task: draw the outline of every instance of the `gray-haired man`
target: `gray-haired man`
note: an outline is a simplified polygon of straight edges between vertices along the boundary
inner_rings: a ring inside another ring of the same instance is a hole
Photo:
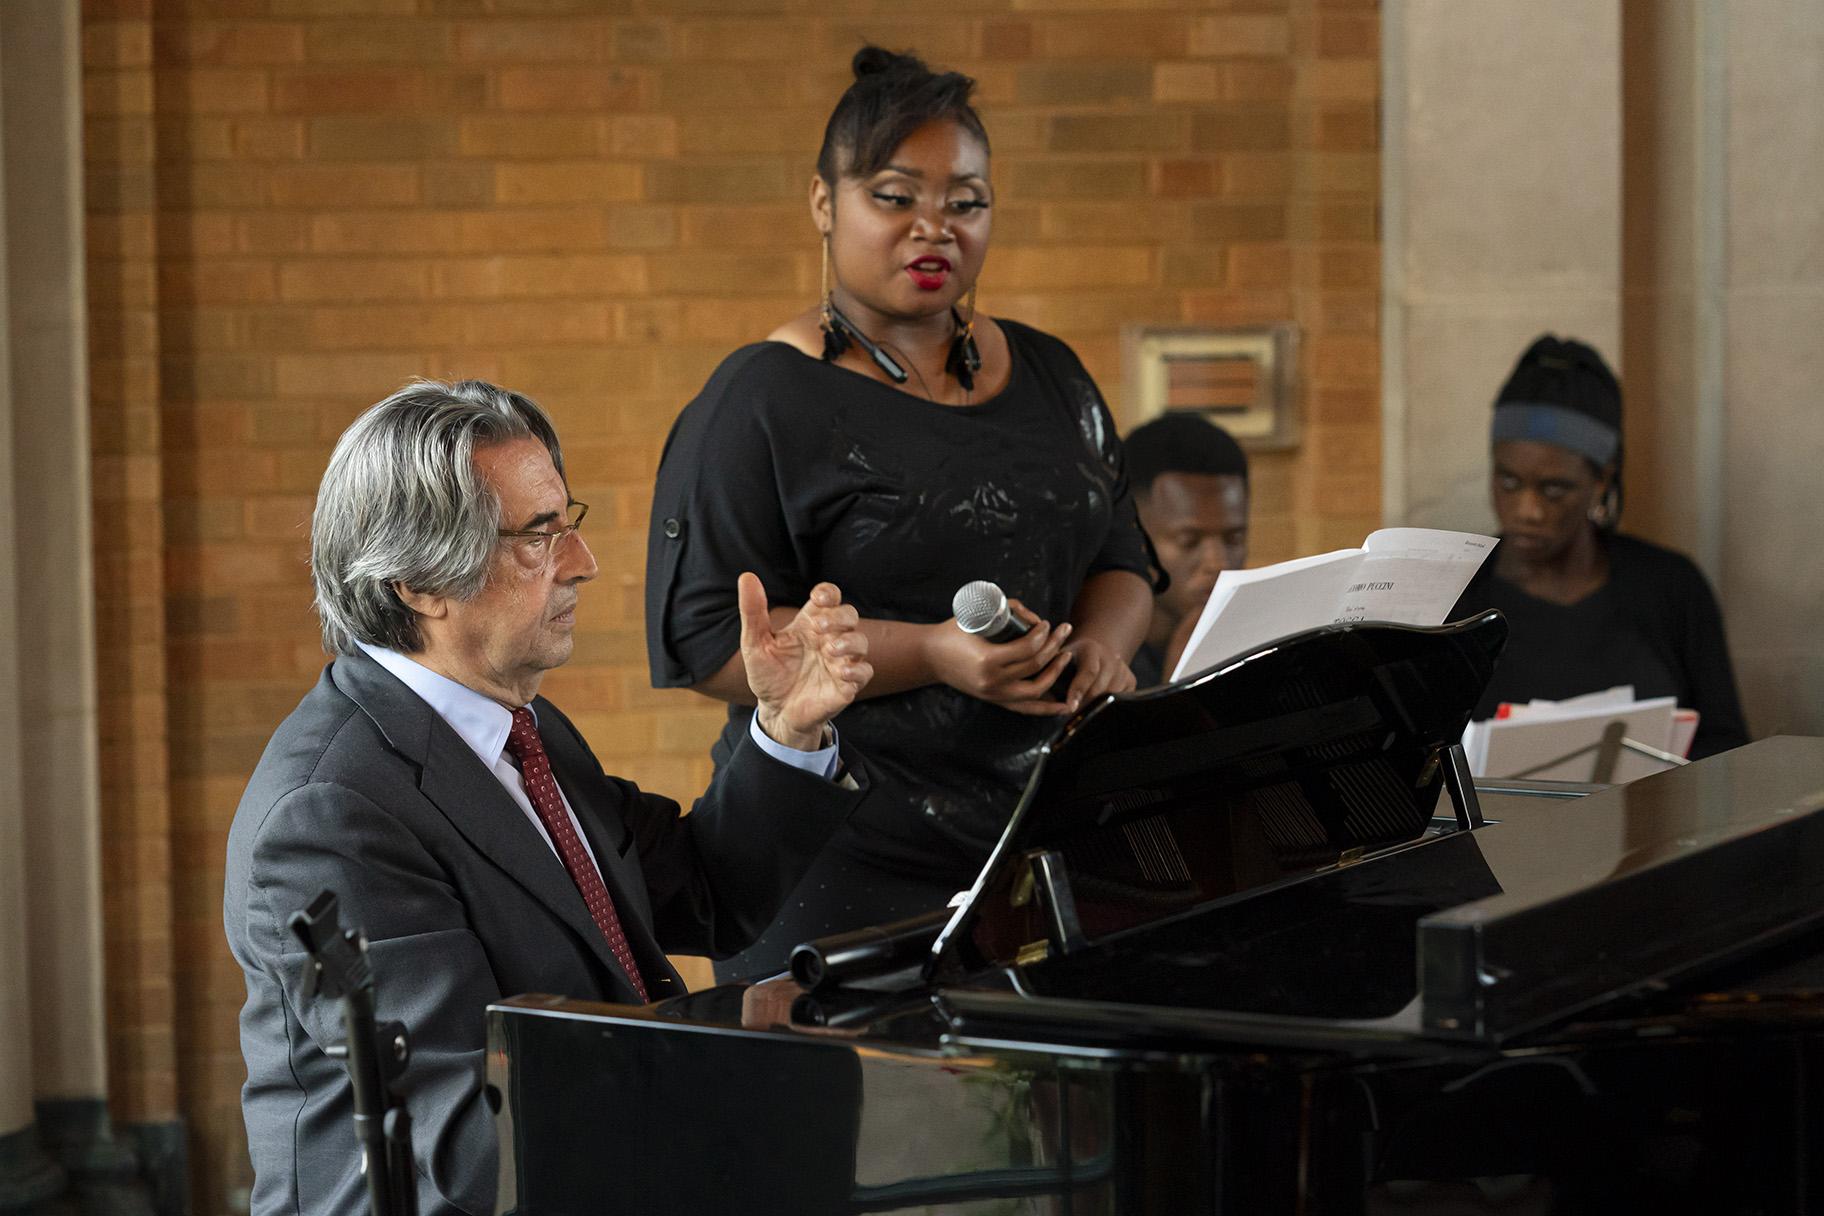
[[[333,663],[275,734],[251,779],[229,834],[224,914],[230,947],[245,971],[243,1109],[256,1176],[253,1212],[357,1213],[365,1207],[346,1071],[323,1050],[343,1037],[335,1005],[301,994],[302,958],[286,920],[325,887],[340,895],[343,923],[365,928],[379,985],[379,1017],[402,1020],[413,1038],[412,1058],[399,1086],[413,1110],[421,1212],[489,1212],[494,1200],[495,1144],[483,1088],[484,1005],[501,996],[534,990],[630,1004],[683,991],[665,951],[724,954],[741,948],[767,924],[814,854],[866,790],[858,762],[845,769],[828,722],[872,676],[854,611],[825,583],[786,629],[773,630],[758,579],[741,576],[742,652],[759,706],[753,733],[686,818],[675,803],[605,774],[577,730],[537,692],[543,674],[570,658],[578,588],[596,574],[550,420],[526,397],[474,381],[414,384],[370,408],[340,438],[320,487],[311,532],[316,606]]]

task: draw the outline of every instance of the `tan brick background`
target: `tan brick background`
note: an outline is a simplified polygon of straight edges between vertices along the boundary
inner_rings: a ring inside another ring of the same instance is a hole
[[[237,1105],[239,976],[221,941],[219,899],[226,824],[265,738],[323,663],[308,608],[304,525],[328,446],[359,409],[413,375],[484,376],[536,395],[557,418],[604,576],[585,600],[576,661],[549,683],[611,768],[680,798],[702,785],[719,710],[686,694],[647,688],[640,613],[648,490],[667,425],[720,358],[811,301],[818,253],[803,201],[822,124],[862,38],[908,47],[978,77],[1000,199],[982,306],[1053,331],[1074,343],[1120,412],[1119,328],[1126,323],[1298,322],[1303,445],[1256,463],[1254,559],[1261,562],[1357,541],[1378,521],[1377,9],[1372,0],[363,0],[84,0],[96,481],[104,670],[125,674],[105,690],[112,1090],[122,1119],[190,1119],[197,1212],[223,1212],[248,1177]]]

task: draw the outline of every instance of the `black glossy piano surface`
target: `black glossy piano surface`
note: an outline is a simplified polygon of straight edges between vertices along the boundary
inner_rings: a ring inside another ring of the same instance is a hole
[[[1541,789],[1452,798],[1448,752],[1500,641],[1487,619],[1455,630],[1328,630],[1186,685],[1103,704],[1075,719],[1047,758],[969,902],[950,918],[917,979],[856,980],[811,994],[789,981],[709,990],[637,1010],[523,996],[490,1009],[489,1081],[499,1102],[502,1212],[1097,1214],[1678,1211],[1757,1213],[1819,1210],[1824,1150],[1811,1112],[1824,1036],[1824,740],[1779,738],[1583,798]]]

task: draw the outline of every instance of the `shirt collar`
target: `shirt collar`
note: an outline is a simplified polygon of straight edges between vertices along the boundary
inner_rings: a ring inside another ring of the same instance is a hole
[[[358,641],[361,650],[397,678],[429,705],[482,761],[490,769],[500,760],[512,725],[512,712],[496,701],[429,668],[400,652]]]

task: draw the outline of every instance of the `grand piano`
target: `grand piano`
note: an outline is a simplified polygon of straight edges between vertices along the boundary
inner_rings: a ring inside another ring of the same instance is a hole
[[[1000,843],[962,904],[926,919],[806,944],[790,976],[626,1008],[525,995],[489,1009],[488,1093],[497,1113],[501,1213],[715,1213],[1174,1216],[1238,1213],[1808,1212],[1824,1209],[1824,1134],[1815,1114],[1824,1044],[1824,739],[1777,738],[1617,788],[1473,785],[1455,743],[1505,641],[1505,622],[1494,614],[1436,629],[1355,624],[1295,636],[1177,686],[1104,699],[1073,717],[1041,759]]]

